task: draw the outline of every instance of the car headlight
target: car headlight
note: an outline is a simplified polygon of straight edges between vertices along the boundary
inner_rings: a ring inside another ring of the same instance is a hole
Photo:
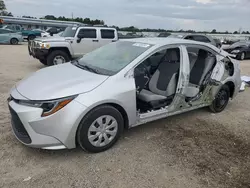
[[[239,53],[241,51],[239,50],[234,50],[230,53]]]
[[[49,49],[50,48],[50,44],[46,43],[42,43],[41,46],[41,48],[45,49]]]
[[[59,99],[47,101],[38,101],[20,100],[19,99],[18,104],[28,106],[40,108],[44,109],[43,110],[43,112],[41,116],[44,117],[51,115],[55,113],[64,107],[68,104],[74,99],[78,96],[77,95],[69,97],[60,99]]]

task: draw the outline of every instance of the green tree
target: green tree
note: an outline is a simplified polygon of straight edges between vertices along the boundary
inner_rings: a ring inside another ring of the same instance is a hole
[[[6,8],[5,4],[3,0],[0,0],[0,12],[7,10],[6,9]]]
[[[210,32],[213,33],[217,33],[216,29],[214,29]]]
[[[234,31],[233,34],[238,34],[238,31]]]

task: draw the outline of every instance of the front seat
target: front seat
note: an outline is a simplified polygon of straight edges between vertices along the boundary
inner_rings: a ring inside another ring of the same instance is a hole
[[[160,101],[168,99],[168,97],[172,97],[175,94],[177,85],[179,68],[180,68],[180,53],[179,49],[168,49],[164,58],[160,63],[156,71],[153,75],[149,82],[149,88],[148,90],[144,89],[138,94],[138,98],[141,100],[150,104],[154,107],[156,102],[157,103]]]

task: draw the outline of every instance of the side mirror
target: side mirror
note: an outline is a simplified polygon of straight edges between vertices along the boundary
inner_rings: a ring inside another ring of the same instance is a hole
[[[84,37],[84,33],[78,33],[77,38],[77,43],[80,43],[81,41]]]

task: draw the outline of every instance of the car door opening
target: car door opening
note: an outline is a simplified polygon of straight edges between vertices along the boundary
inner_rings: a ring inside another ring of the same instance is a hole
[[[141,113],[145,113],[152,110],[158,110],[165,107],[169,106],[172,102],[175,96],[179,77],[180,67],[180,48],[170,48],[172,49],[163,50],[154,54],[148,58],[143,62],[135,68],[134,72],[135,78],[135,82],[137,90],[136,100],[137,104],[137,110]]]
[[[190,101],[197,100],[201,97],[202,93],[209,83],[213,70],[216,64],[216,56],[213,54],[203,49],[195,48],[188,47],[187,49],[189,57],[190,63],[190,70],[189,83],[185,93],[186,97],[186,101]]]

